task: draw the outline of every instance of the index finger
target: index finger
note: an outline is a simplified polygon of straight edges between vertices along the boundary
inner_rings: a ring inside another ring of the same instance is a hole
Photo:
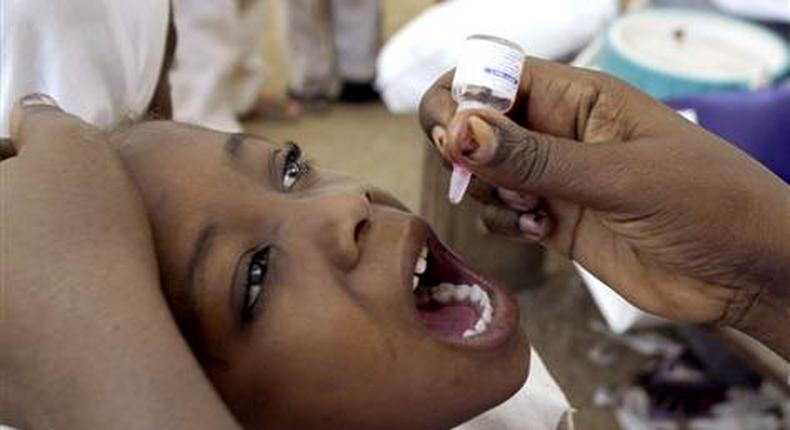
[[[427,136],[432,136],[432,131],[436,125],[446,128],[455,113],[457,105],[452,98],[451,89],[452,82],[455,70],[453,69],[442,75],[424,94],[421,100],[419,108],[419,119],[422,127]]]

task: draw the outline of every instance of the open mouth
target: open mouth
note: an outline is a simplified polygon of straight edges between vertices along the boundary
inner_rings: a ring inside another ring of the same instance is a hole
[[[517,325],[517,310],[514,300],[504,288],[484,278],[469,267],[434,237],[429,235],[422,245],[416,259],[412,281],[412,289],[415,305],[419,318],[430,333],[442,341],[458,345],[491,348],[498,346],[510,338],[515,333]]]

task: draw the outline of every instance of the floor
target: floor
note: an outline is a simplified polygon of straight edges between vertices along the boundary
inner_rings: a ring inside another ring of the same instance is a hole
[[[305,116],[294,122],[251,121],[245,124],[249,131],[277,140],[294,140],[302,145],[309,157],[321,166],[350,174],[390,191],[414,210],[419,210],[422,154],[428,148],[414,115],[394,116],[379,104],[362,106],[335,106],[326,114]],[[593,407],[592,398],[596,386],[616,384],[626,370],[638,365],[639,359],[626,351],[618,351],[616,366],[598,367],[586,359],[588,351],[603,340],[601,335],[589,329],[589,322],[600,318],[586,290],[581,285],[568,264],[555,258],[549,258],[549,270],[543,284],[520,292],[519,297],[522,306],[523,324],[531,340],[577,410],[576,423],[578,429],[618,429],[610,410]],[[279,1],[273,0],[270,4],[269,23],[263,32],[265,57],[270,76],[263,91],[269,94],[283,94],[287,80],[287,69],[281,42],[281,9]],[[425,0],[384,0],[384,37],[433,2]]]

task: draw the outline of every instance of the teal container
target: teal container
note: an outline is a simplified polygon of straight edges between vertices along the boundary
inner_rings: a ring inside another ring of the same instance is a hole
[[[790,48],[784,40],[770,31],[754,24],[714,13],[680,9],[651,9],[622,17],[608,29],[599,59],[599,68],[634,85],[657,99],[684,97],[707,92],[765,87],[785,78],[790,70]]]

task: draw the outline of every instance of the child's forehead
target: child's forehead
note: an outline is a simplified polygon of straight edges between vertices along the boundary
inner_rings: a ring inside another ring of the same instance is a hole
[[[109,133],[109,138],[113,145],[126,156],[140,156],[153,150],[182,151],[191,151],[221,149],[223,145],[238,149],[244,146],[252,145],[270,151],[284,146],[266,137],[244,133],[226,133],[194,125],[172,121],[164,121],[158,120],[138,122],[133,124],[120,126]]]
[[[245,146],[255,146],[261,149],[269,150],[269,151],[284,147],[284,145],[275,142],[265,137],[246,133],[233,133],[224,135],[223,141],[226,146],[226,152],[237,157],[239,155]]]

